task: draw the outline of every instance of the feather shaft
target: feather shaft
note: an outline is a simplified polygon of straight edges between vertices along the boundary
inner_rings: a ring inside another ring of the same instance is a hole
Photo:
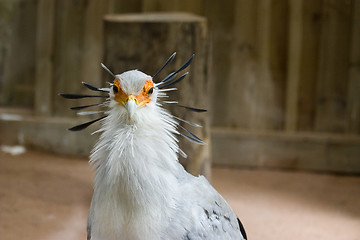
[[[159,84],[159,85],[162,84],[163,84],[170,81],[176,77],[177,73],[175,72],[173,72],[171,73],[164,78]]]
[[[174,118],[180,121],[188,124],[195,127],[203,127],[201,125],[194,123],[188,121],[178,117],[174,116],[173,115]]]
[[[164,85],[157,87],[160,89],[164,88],[177,83],[181,81],[183,79],[188,75],[188,72],[187,72],[175,80]]]
[[[87,115],[91,115],[100,113],[104,113],[106,111],[86,111],[82,112],[78,112],[77,115],[81,115],[82,116]]]
[[[86,105],[74,107],[69,108],[72,110],[79,110],[95,106],[101,105],[104,103],[98,103],[96,104]]]
[[[206,143],[201,142],[203,141],[200,142],[194,138],[188,135],[181,133],[179,133],[180,135],[184,137],[188,140],[197,144],[204,145],[206,145]]]
[[[176,77],[177,73],[178,73],[188,67],[192,61],[195,55],[193,54],[177,71],[171,73],[160,82],[159,84],[163,84],[170,81],[174,78]],[[181,79],[177,81],[181,81],[180,80],[183,78],[179,77],[181,78]]]
[[[169,89],[165,89],[157,90],[160,92],[165,92],[177,90],[177,88],[167,88]]]
[[[194,111],[197,112],[207,112],[207,110],[206,109],[202,109],[190,107],[177,104],[176,106],[175,104],[175,106],[187,109],[188,110]]]
[[[192,140],[194,142],[202,145],[206,145],[206,143],[204,142],[194,134],[182,126],[181,125],[177,125],[181,128],[189,134],[190,135],[186,135],[181,133],[180,134],[188,139]]]
[[[172,63],[172,61],[175,57],[176,56],[176,52],[174,52],[165,63],[153,76],[153,78],[157,76],[171,61]]]
[[[73,127],[68,129],[68,130],[73,131],[79,131],[84,129],[96,122],[101,120],[105,118],[107,116],[102,116],[104,117],[101,117],[97,119],[91,121],[78,125],[77,125]]]
[[[85,82],[82,82],[83,85],[89,89],[93,91],[108,92],[109,92],[109,90],[102,88],[98,88],[91,85]]]
[[[195,55],[194,53],[187,61],[184,65],[183,63],[183,67],[182,65],[175,73],[177,73],[183,70],[189,66],[193,59]]]
[[[59,95],[65,98],[70,99],[74,99],[89,98],[106,98],[109,96],[97,95],[91,95],[75,94],[66,94],[60,93]]]
[[[101,65],[103,68],[104,69],[111,75],[115,78],[116,77],[114,73],[111,72],[113,71],[110,71],[102,62]]]

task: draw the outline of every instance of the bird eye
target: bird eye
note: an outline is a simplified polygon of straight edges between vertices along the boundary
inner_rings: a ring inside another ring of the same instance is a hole
[[[151,87],[148,91],[148,93],[146,94],[151,95],[153,92],[153,87]]]
[[[113,85],[113,90],[114,94],[118,93],[118,87],[115,85]]]

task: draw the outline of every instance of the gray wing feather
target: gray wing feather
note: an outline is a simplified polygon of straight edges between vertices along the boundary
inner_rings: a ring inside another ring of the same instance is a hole
[[[246,240],[246,234],[242,225],[239,221],[236,215],[231,208],[218,192],[203,178],[201,176],[195,180],[189,181],[189,185],[194,194],[190,194],[188,201],[189,203],[191,202],[189,216],[192,216],[192,225],[187,227],[188,230],[186,234],[182,239],[187,240],[200,240],[204,239],[211,240],[226,240],[230,239],[235,240]]]

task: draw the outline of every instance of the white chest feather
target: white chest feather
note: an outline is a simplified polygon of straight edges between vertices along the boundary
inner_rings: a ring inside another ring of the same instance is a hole
[[[135,124],[126,124],[120,127],[122,115],[110,115],[104,125],[104,131],[91,157],[91,162],[96,170],[94,195],[91,210],[92,239],[110,240],[115,239],[145,239],[157,239],[158,233],[164,231],[177,208],[176,199],[179,199],[178,176],[180,166],[177,161],[176,151],[178,151],[177,145],[173,137],[168,130],[174,131],[171,125],[157,119],[152,120],[148,118],[159,118],[159,115],[142,112],[147,115],[147,122]],[[159,122],[165,124],[168,129],[161,125],[151,125],[152,122]],[[118,126],[113,129],[107,126]]]

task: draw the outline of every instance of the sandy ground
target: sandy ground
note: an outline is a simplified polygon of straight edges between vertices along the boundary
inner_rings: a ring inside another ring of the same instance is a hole
[[[247,170],[214,168],[212,183],[231,205],[242,221],[247,231],[249,239],[254,240],[324,239],[351,240],[360,239],[360,177],[291,172],[255,170]],[[92,174],[85,159],[62,157],[36,152],[28,152],[22,155],[13,156],[0,152],[0,240],[18,240],[22,239],[39,240],[74,240],[85,239],[85,228],[88,209],[92,193]]]

